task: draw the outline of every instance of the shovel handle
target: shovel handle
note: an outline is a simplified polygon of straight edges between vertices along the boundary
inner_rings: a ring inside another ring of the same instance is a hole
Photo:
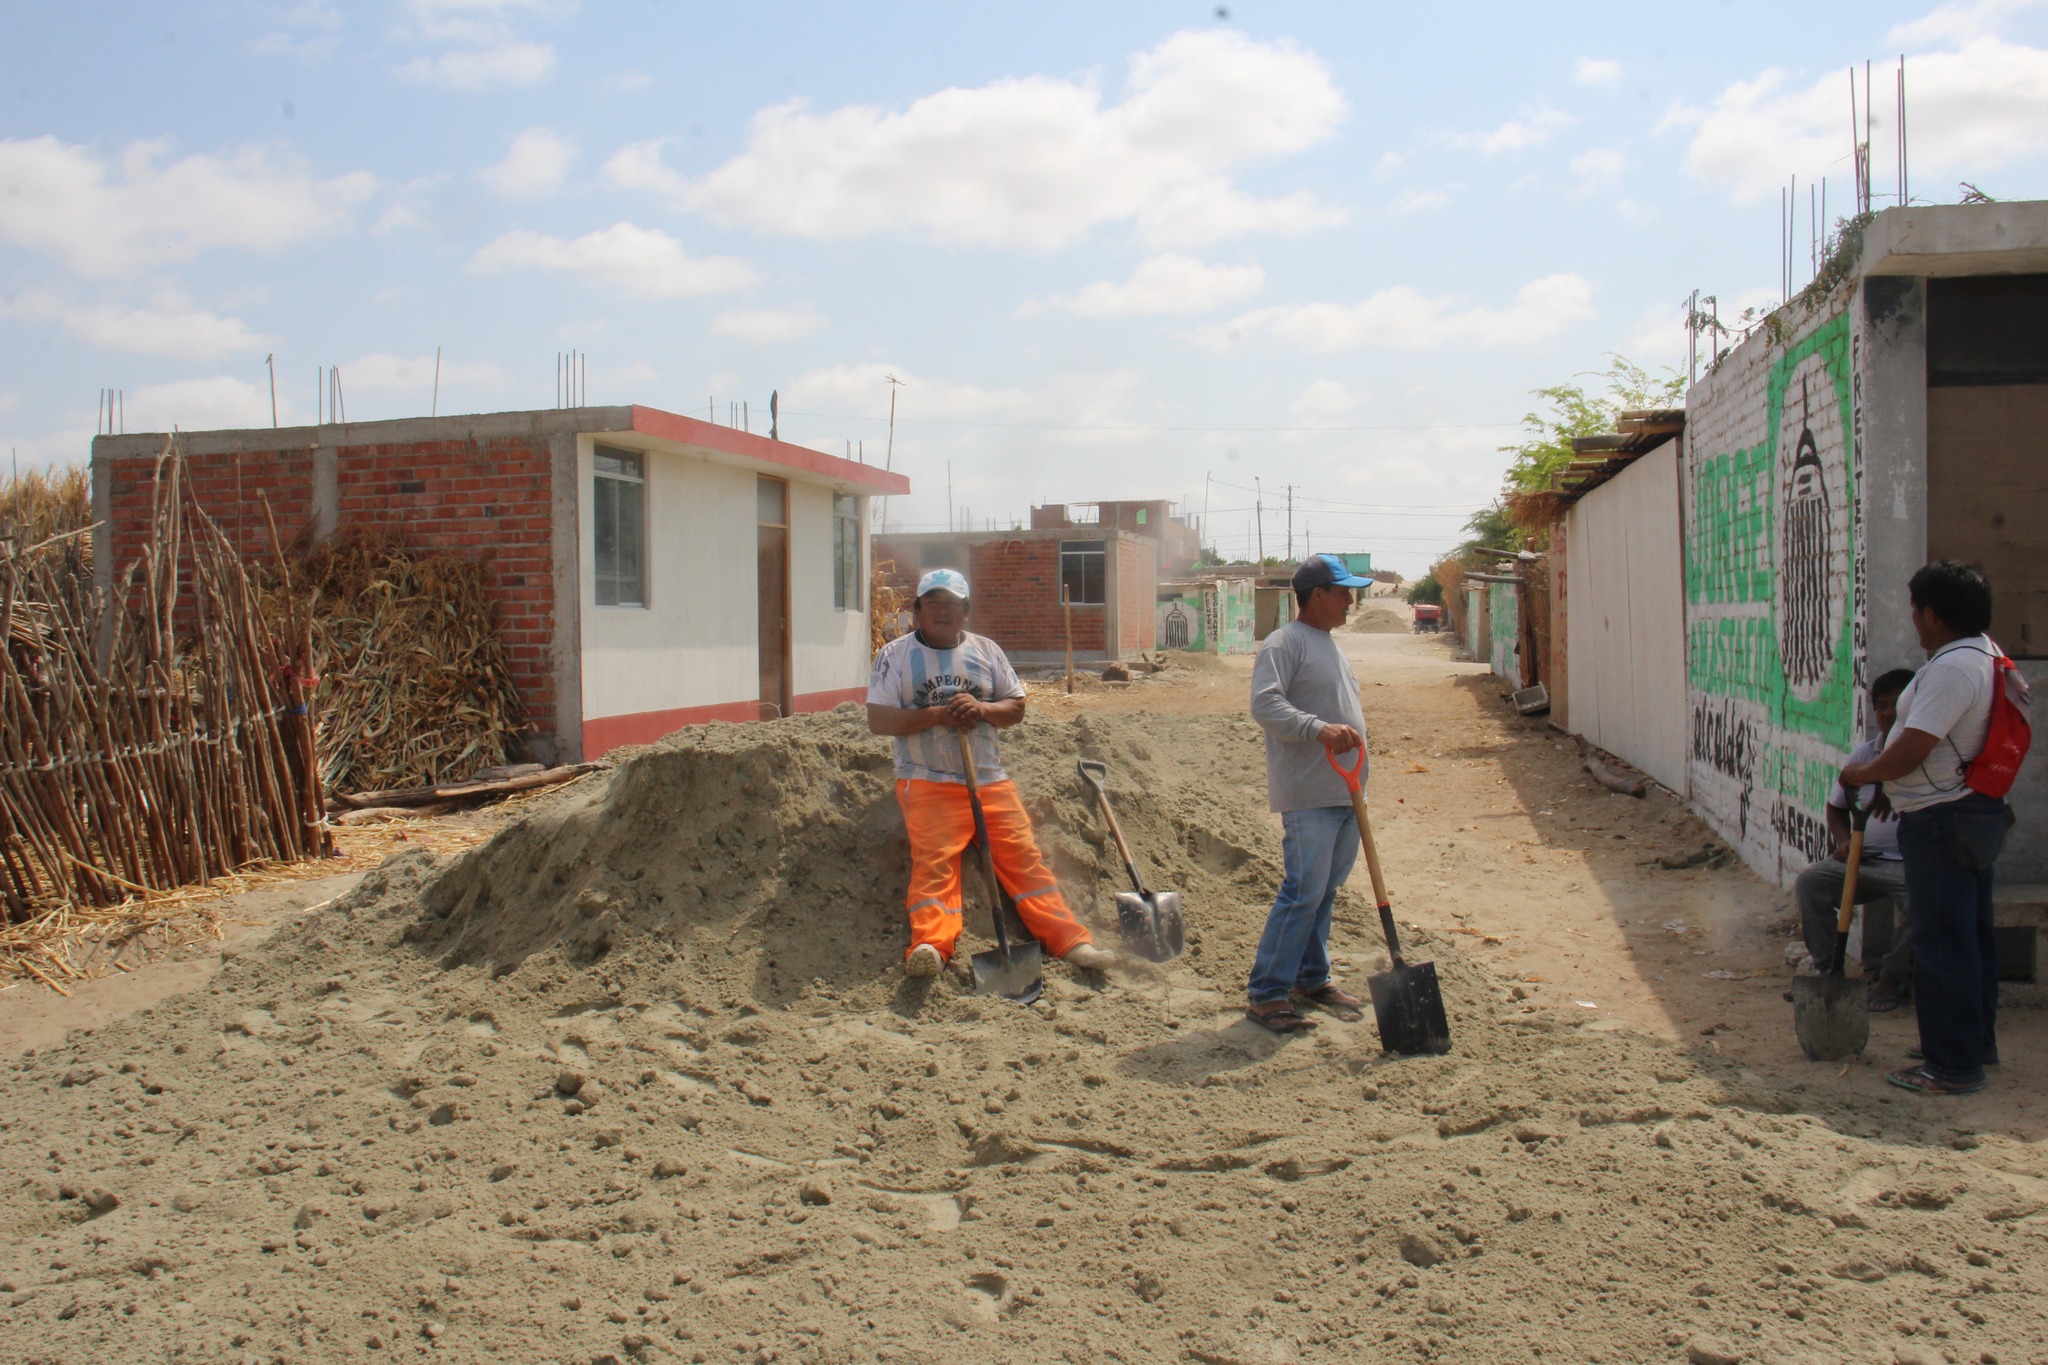
[[[1107,799],[1105,781],[1107,769],[1103,762],[1077,759],[1077,770],[1080,776],[1093,787],[1097,802],[1106,820],[1127,874],[1136,892],[1142,897],[1147,894],[1134,860]]]
[[[991,916],[998,948],[1007,963],[1011,952],[1002,904],[1002,889],[997,877],[984,811],[980,801],[975,762],[968,731],[956,730],[982,866],[993,902]]]
[[[1394,970],[1400,970],[1405,964],[1372,832],[1360,775],[1364,761],[1362,745],[1359,760],[1348,768],[1338,763],[1333,752],[1325,751],[1330,763],[1345,779],[1358,828],[1383,934],[1388,947]]]

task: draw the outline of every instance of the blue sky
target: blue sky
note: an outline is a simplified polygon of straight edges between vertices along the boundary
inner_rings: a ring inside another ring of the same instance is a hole
[[[883,458],[890,374],[902,379],[894,461],[915,483],[891,524],[941,530],[954,516],[1007,525],[1035,501],[1182,498],[1228,555],[1252,549],[1254,482],[1264,487],[1266,551],[1286,549],[1285,486],[1295,485],[1294,547],[1374,551],[1379,563],[1418,573],[1493,493],[1530,390],[1603,366],[1606,352],[1683,367],[1682,301],[1693,288],[1720,297],[1724,318],[1778,298],[1779,185],[1800,176],[1799,283],[1807,266],[1807,184],[1826,176],[1831,215],[1849,205],[1848,65],[1876,62],[1875,183],[1880,208],[1893,196],[1892,68],[1906,53],[1913,198],[1952,203],[1963,179],[2000,198],[2042,197],[2048,137],[2048,5],[2036,0],[1952,4],[1450,5],[1314,4],[748,5],[530,0],[35,5],[8,0],[0,24],[0,436],[25,465],[85,460],[101,387],[124,390],[128,431],[267,424],[269,354],[285,424],[313,419],[319,366],[339,366],[351,420],[425,413],[442,348],[441,412],[549,407],[558,351],[586,352],[592,403],[639,402],[697,415],[748,401],[757,431],[779,389],[785,439]]]

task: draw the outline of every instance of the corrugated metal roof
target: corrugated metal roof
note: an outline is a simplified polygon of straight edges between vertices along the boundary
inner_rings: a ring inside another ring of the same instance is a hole
[[[1579,457],[1553,479],[1553,487],[1568,502],[1573,502],[1619,473],[1636,459],[1678,436],[1684,430],[1686,414],[1683,408],[1624,411],[1617,420],[1617,431],[1572,438],[1573,451]]]

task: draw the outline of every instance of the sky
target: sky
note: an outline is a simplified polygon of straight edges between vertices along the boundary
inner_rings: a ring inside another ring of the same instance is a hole
[[[896,467],[914,486],[887,511],[892,529],[1009,526],[1041,502],[1174,498],[1225,556],[1359,550],[1412,577],[1458,540],[1464,519],[1493,498],[1533,390],[1606,369],[1608,355],[1685,370],[1684,300],[1699,289],[1729,318],[1780,300],[1781,191],[1798,176],[1794,288],[1809,274],[1813,187],[1825,181],[1830,219],[1850,206],[1849,69],[1874,62],[1873,188],[1878,208],[1897,202],[1894,73],[1905,56],[1912,201],[1954,203],[1965,181],[1997,199],[2043,198],[2048,147],[2048,1],[1512,5],[1339,3],[687,4],[672,0],[186,0],[174,5],[0,2],[0,437],[22,467],[86,461],[102,389],[117,389],[127,432],[255,426],[286,425],[317,419],[323,367],[337,367],[350,420],[415,416],[442,413],[553,407],[559,354],[583,353],[591,404],[636,403],[723,421],[742,402],[758,432],[777,393],[783,439]]]

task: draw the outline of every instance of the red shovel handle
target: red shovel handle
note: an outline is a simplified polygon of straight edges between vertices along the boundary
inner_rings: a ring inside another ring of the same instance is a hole
[[[1338,761],[1335,751],[1325,748],[1326,759],[1330,765],[1343,779],[1349,791],[1355,794],[1361,791],[1361,780],[1365,757],[1365,750],[1362,743],[1355,751],[1356,759],[1348,767]]]

